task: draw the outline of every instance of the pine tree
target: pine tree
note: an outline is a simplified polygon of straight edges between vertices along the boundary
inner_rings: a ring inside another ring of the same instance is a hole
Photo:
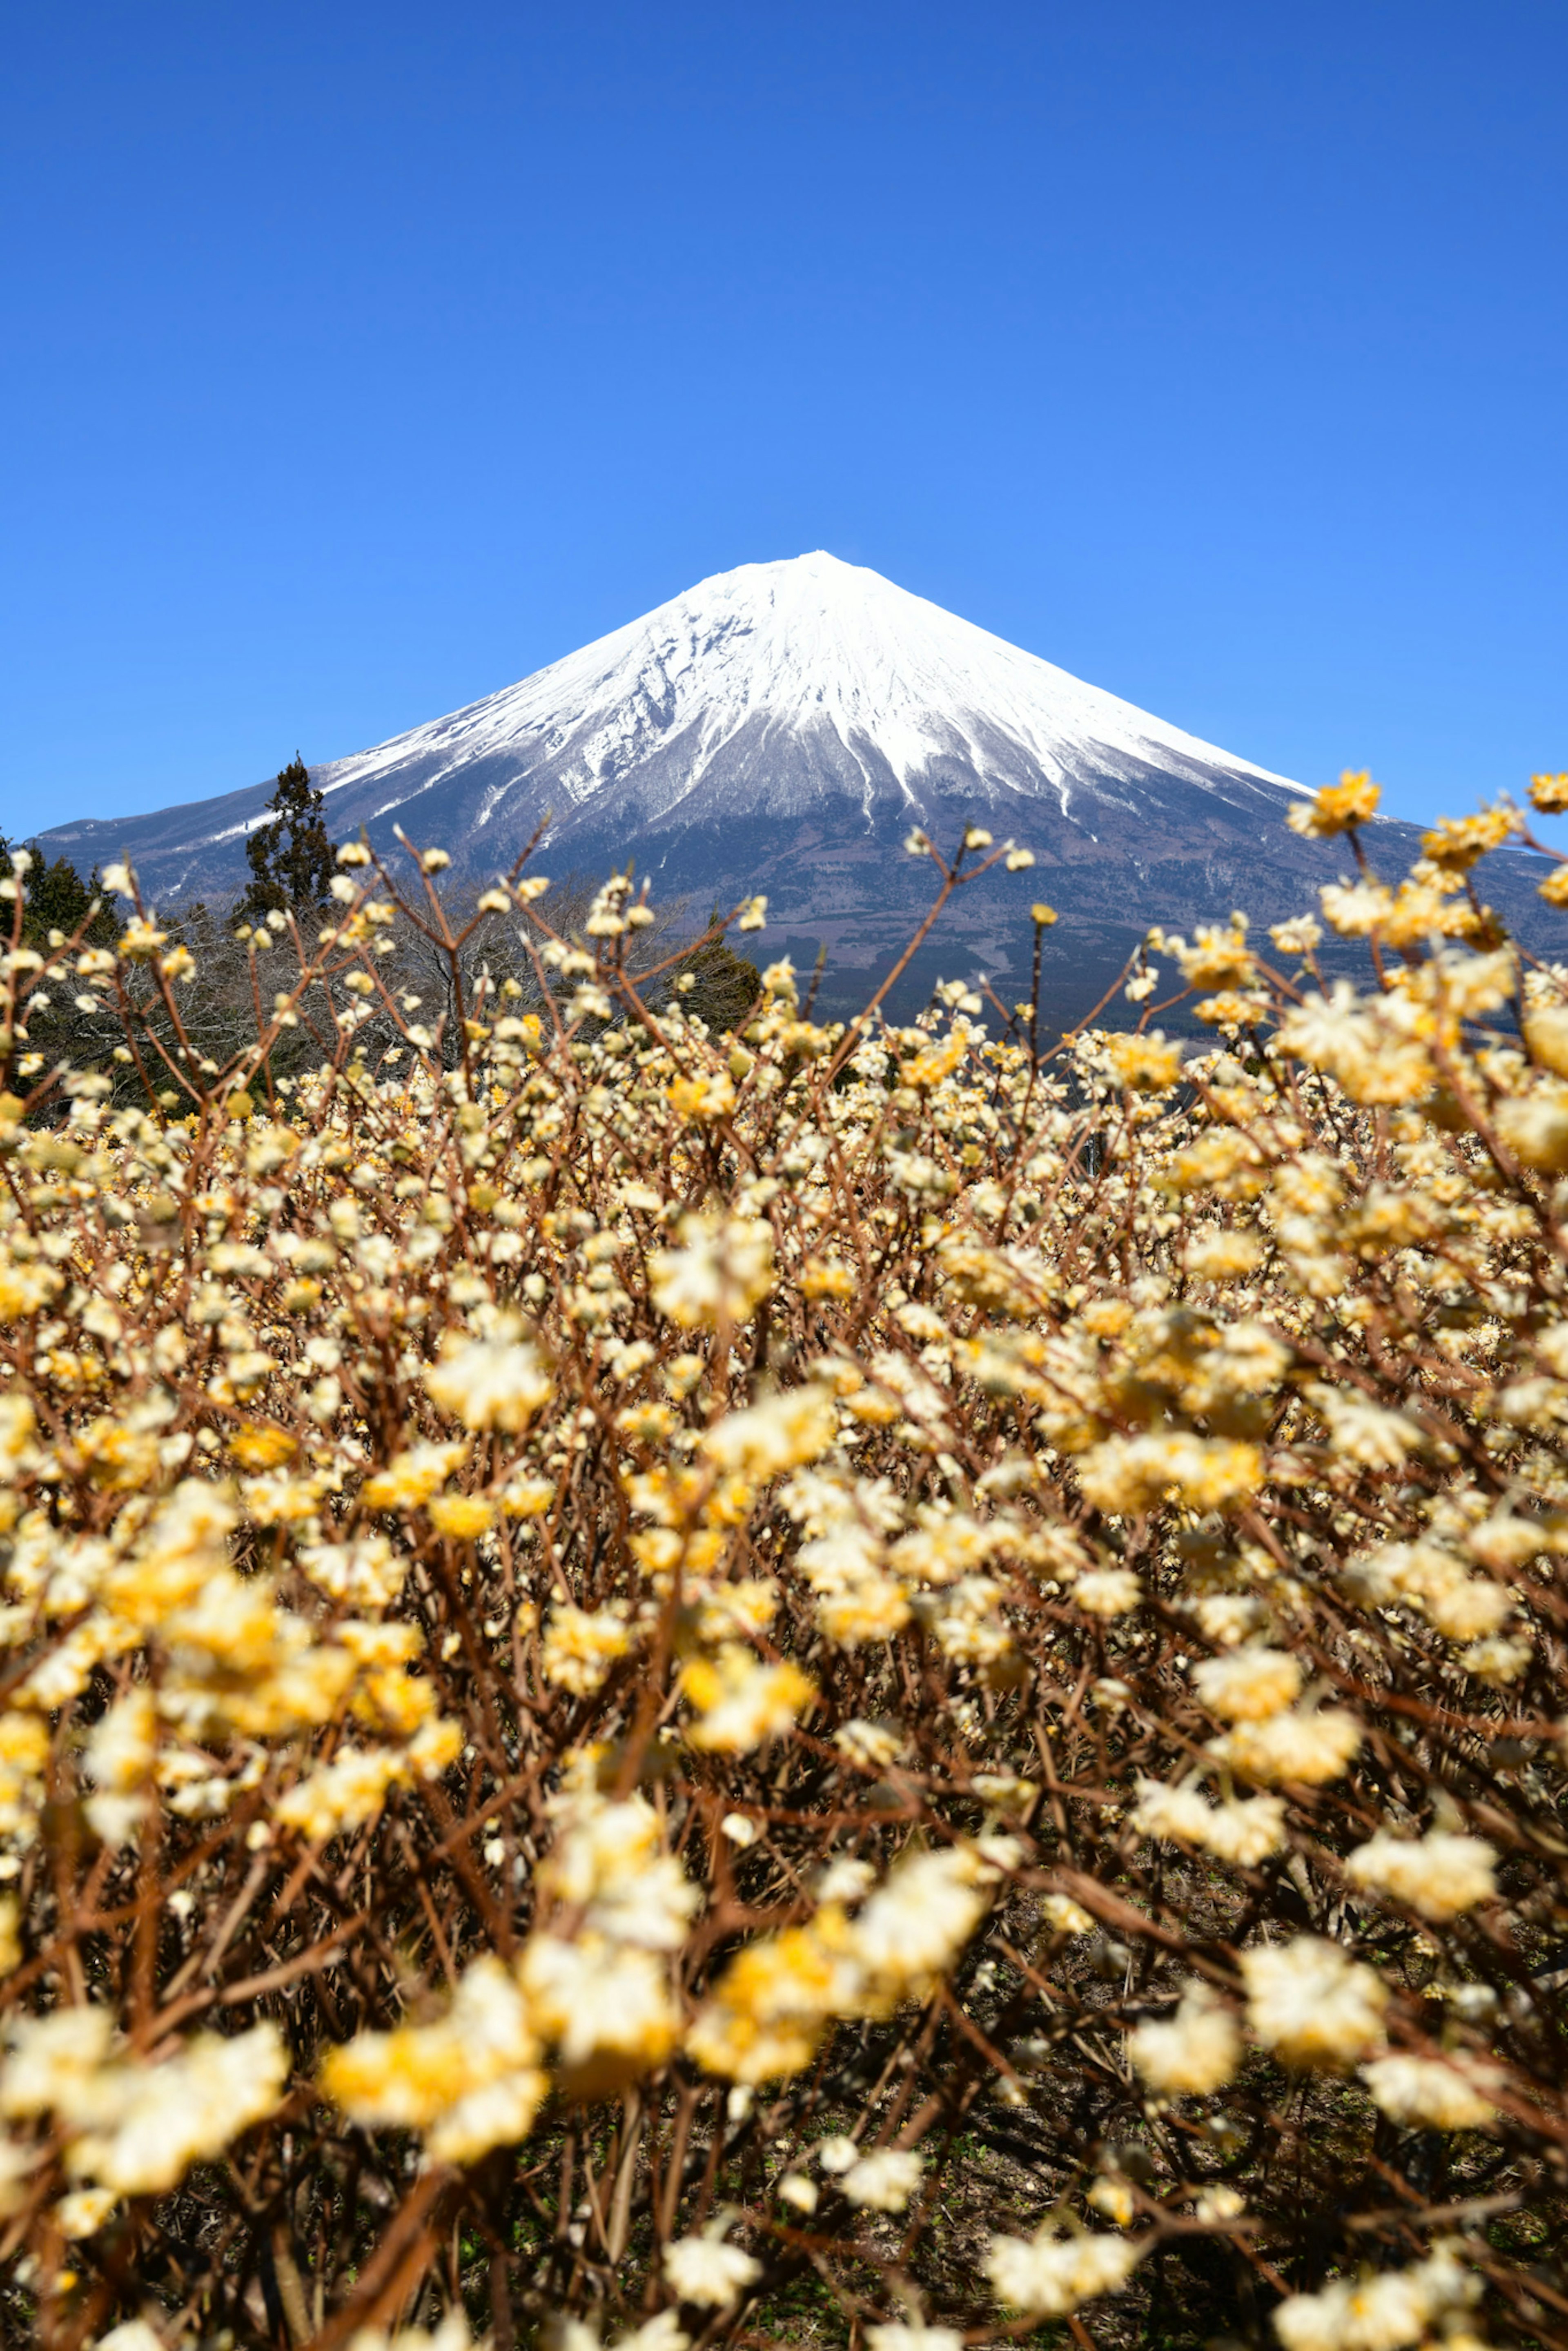
[[[41,946],[53,930],[73,936],[95,898],[103,898],[96,867],[86,883],[63,856],[47,864],[35,849],[31,852],[34,861],[26,878],[22,936],[26,945]],[[85,935],[90,946],[113,946],[120,935],[120,925],[109,904],[101,904]],[[12,843],[0,834],[0,879],[14,875]]]
[[[277,776],[275,792],[268,805],[273,820],[257,828],[246,841],[246,855],[253,877],[236,910],[237,918],[254,923],[276,909],[308,915],[326,904],[335,868],[335,852],[323,821],[324,796],[310,785],[309,772],[298,754]]]
[[[714,1034],[735,1031],[755,1003],[760,991],[760,976],[755,964],[735,953],[723,934],[696,947],[681,962],[676,977],[690,977],[695,984],[688,990],[681,989],[679,998],[687,1013],[698,1015]],[[716,907],[710,916],[710,929],[721,920]]]

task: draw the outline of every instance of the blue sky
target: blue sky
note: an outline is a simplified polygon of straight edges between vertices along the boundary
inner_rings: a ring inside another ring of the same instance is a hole
[[[202,796],[367,745],[513,680],[716,569],[824,545],[1245,756],[1310,782],[1369,763],[1399,813],[1432,814],[1568,762],[1568,154],[1561,133],[1568,23],[1561,0],[1260,5],[1138,0],[585,5],[116,5],[9,11],[0,115],[5,327],[0,368],[0,826],[11,831]]]

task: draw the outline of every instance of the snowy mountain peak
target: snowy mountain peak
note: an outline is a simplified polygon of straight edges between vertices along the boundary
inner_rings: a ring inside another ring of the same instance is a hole
[[[995,973],[1029,940],[1028,895],[1039,890],[1064,914],[1048,954],[1076,967],[1090,941],[1124,942],[1155,919],[1181,925],[1249,904],[1259,916],[1299,910],[1314,849],[1287,831],[1285,783],[861,568],[821,551],[723,571],[517,684],[366,751],[312,768],[336,839],[365,832],[379,850],[400,856],[395,834],[447,851],[465,883],[509,870],[542,826],[548,871],[598,879],[631,856],[658,898],[704,911],[759,891],[769,897],[770,935],[811,956],[825,939],[842,970],[893,950],[926,904],[930,871],[901,849],[913,823],[950,850],[971,823],[1031,850],[1040,868],[1030,890],[1003,874],[965,892],[945,921]],[[159,904],[222,899],[244,884],[246,836],[265,818],[270,782],[129,821],[62,825],[45,842],[82,868],[129,853]]]
[[[935,768],[956,761],[977,777],[988,797],[1051,797],[1065,814],[1072,796],[1169,766],[1278,786],[1275,778],[861,568],[820,550],[788,560],[750,564],[711,577],[630,624],[476,704],[319,772],[327,790],[418,779],[422,794],[462,768],[524,753],[523,772],[548,763],[559,791],[580,811],[678,742],[681,774],[667,776],[648,813],[668,818],[728,766],[744,740],[748,771],[765,763],[768,746],[789,743],[793,771],[801,741],[815,741],[839,784],[869,799],[894,785],[909,808],[929,815],[925,783]],[[477,820],[491,822],[520,774],[494,789]]]
[[[511,869],[542,828],[546,870],[589,885],[632,858],[659,901],[700,914],[760,891],[768,898],[768,954],[831,955],[821,1003],[852,1010],[865,974],[900,955],[930,901],[930,865],[902,852],[913,822],[949,851],[974,823],[1031,852],[1037,868],[1027,879],[998,868],[950,901],[941,932],[902,983],[913,1004],[937,971],[980,967],[1014,997],[1032,982],[1031,899],[1045,896],[1063,917],[1041,946],[1048,998],[1076,1020],[1154,922],[1185,929],[1244,905],[1260,923],[1301,913],[1337,866],[1333,845],[1300,840],[1283,822],[1291,786],[861,568],[821,551],[724,571],[507,689],[363,752],[311,769],[328,799],[330,832],[401,858],[396,834],[449,852],[458,891]],[[128,854],[160,905],[226,899],[244,886],[246,838],[266,817],[271,782],[129,820],[77,821],[43,835],[41,846],[82,870]],[[1531,878],[1514,893],[1539,916]]]

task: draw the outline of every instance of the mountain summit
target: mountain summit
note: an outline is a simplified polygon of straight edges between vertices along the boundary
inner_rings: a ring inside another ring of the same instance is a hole
[[[515,685],[361,753],[311,768],[312,781],[328,794],[333,832],[390,837],[392,823],[489,869],[507,863],[548,811],[554,856],[607,830],[616,845],[647,834],[661,863],[714,828],[853,815],[873,831],[883,816],[946,831],[982,810],[1006,827],[1046,820],[1090,829],[1102,806],[1144,815],[1150,787],[1195,785],[1250,830],[1277,823],[1283,782],[899,588],[873,571],[818,552],[723,572]],[[128,846],[160,892],[180,893],[243,870],[243,840],[260,817],[265,786],[131,820],[65,825],[47,838],[96,852]]]
[[[1154,775],[1188,778],[1257,812],[1259,786],[1273,816],[1281,783],[862,569],[821,552],[718,574],[619,631],[482,702],[319,772],[328,793],[374,797],[376,818],[402,810],[428,829],[420,801],[456,813],[474,845],[526,832],[549,805],[561,840],[605,819],[665,835],[765,814],[774,820],[853,802],[870,825],[881,810],[941,825],[955,797],[1010,821],[1042,801],[1058,816]]]
[[[900,852],[914,824],[950,849],[973,822],[1034,851],[1040,870],[1028,891],[998,876],[959,897],[951,920],[969,960],[1002,967],[1018,958],[1028,896],[1047,895],[1064,915],[1050,956],[1092,973],[1157,919],[1184,925],[1246,905],[1261,920],[1301,910],[1334,865],[1285,829],[1286,781],[1193,737],[859,567],[819,552],[723,572],[515,685],[369,750],[311,768],[333,834],[393,847],[393,827],[486,876],[509,868],[542,820],[550,819],[542,863],[598,875],[632,856],[660,897],[686,896],[700,912],[759,890],[770,897],[769,940],[812,951],[824,941],[840,967],[879,963],[930,894],[930,871]],[[127,852],[161,903],[222,893],[244,875],[244,839],[262,819],[268,785],[141,818],[63,825],[42,839],[80,866]]]

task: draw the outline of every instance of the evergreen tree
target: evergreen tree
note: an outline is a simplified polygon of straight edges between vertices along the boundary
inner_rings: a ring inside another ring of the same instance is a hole
[[[297,752],[294,761],[278,773],[275,792],[268,805],[273,820],[252,831],[246,843],[252,877],[235,916],[253,923],[275,910],[308,914],[325,905],[335,870],[335,851],[324,826],[324,795],[310,785],[309,772]]]
[[[736,954],[723,935],[697,946],[681,964],[675,977],[690,977],[695,985],[680,992],[679,999],[686,1012],[700,1017],[712,1033],[735,1031],[753,1006],[760,991],[760,976],[755,964]],[[721,919],[716,907],[710,916],[710,928]]]
[[[52,930],[72,937],[94,899],[102,896],[97,868],[86,882],[64,856],[47,864],[35,848],[31,850],[34,862],[26,880],[23,939],[28,946],[42,946]],[[120,934],[120,925],[109,904],[103,904],[86,933],[89,945],[112,946]],[[13,844],[0,834],[0,879],[14,875]],[[9,927],[8,910],[0,927]]]

